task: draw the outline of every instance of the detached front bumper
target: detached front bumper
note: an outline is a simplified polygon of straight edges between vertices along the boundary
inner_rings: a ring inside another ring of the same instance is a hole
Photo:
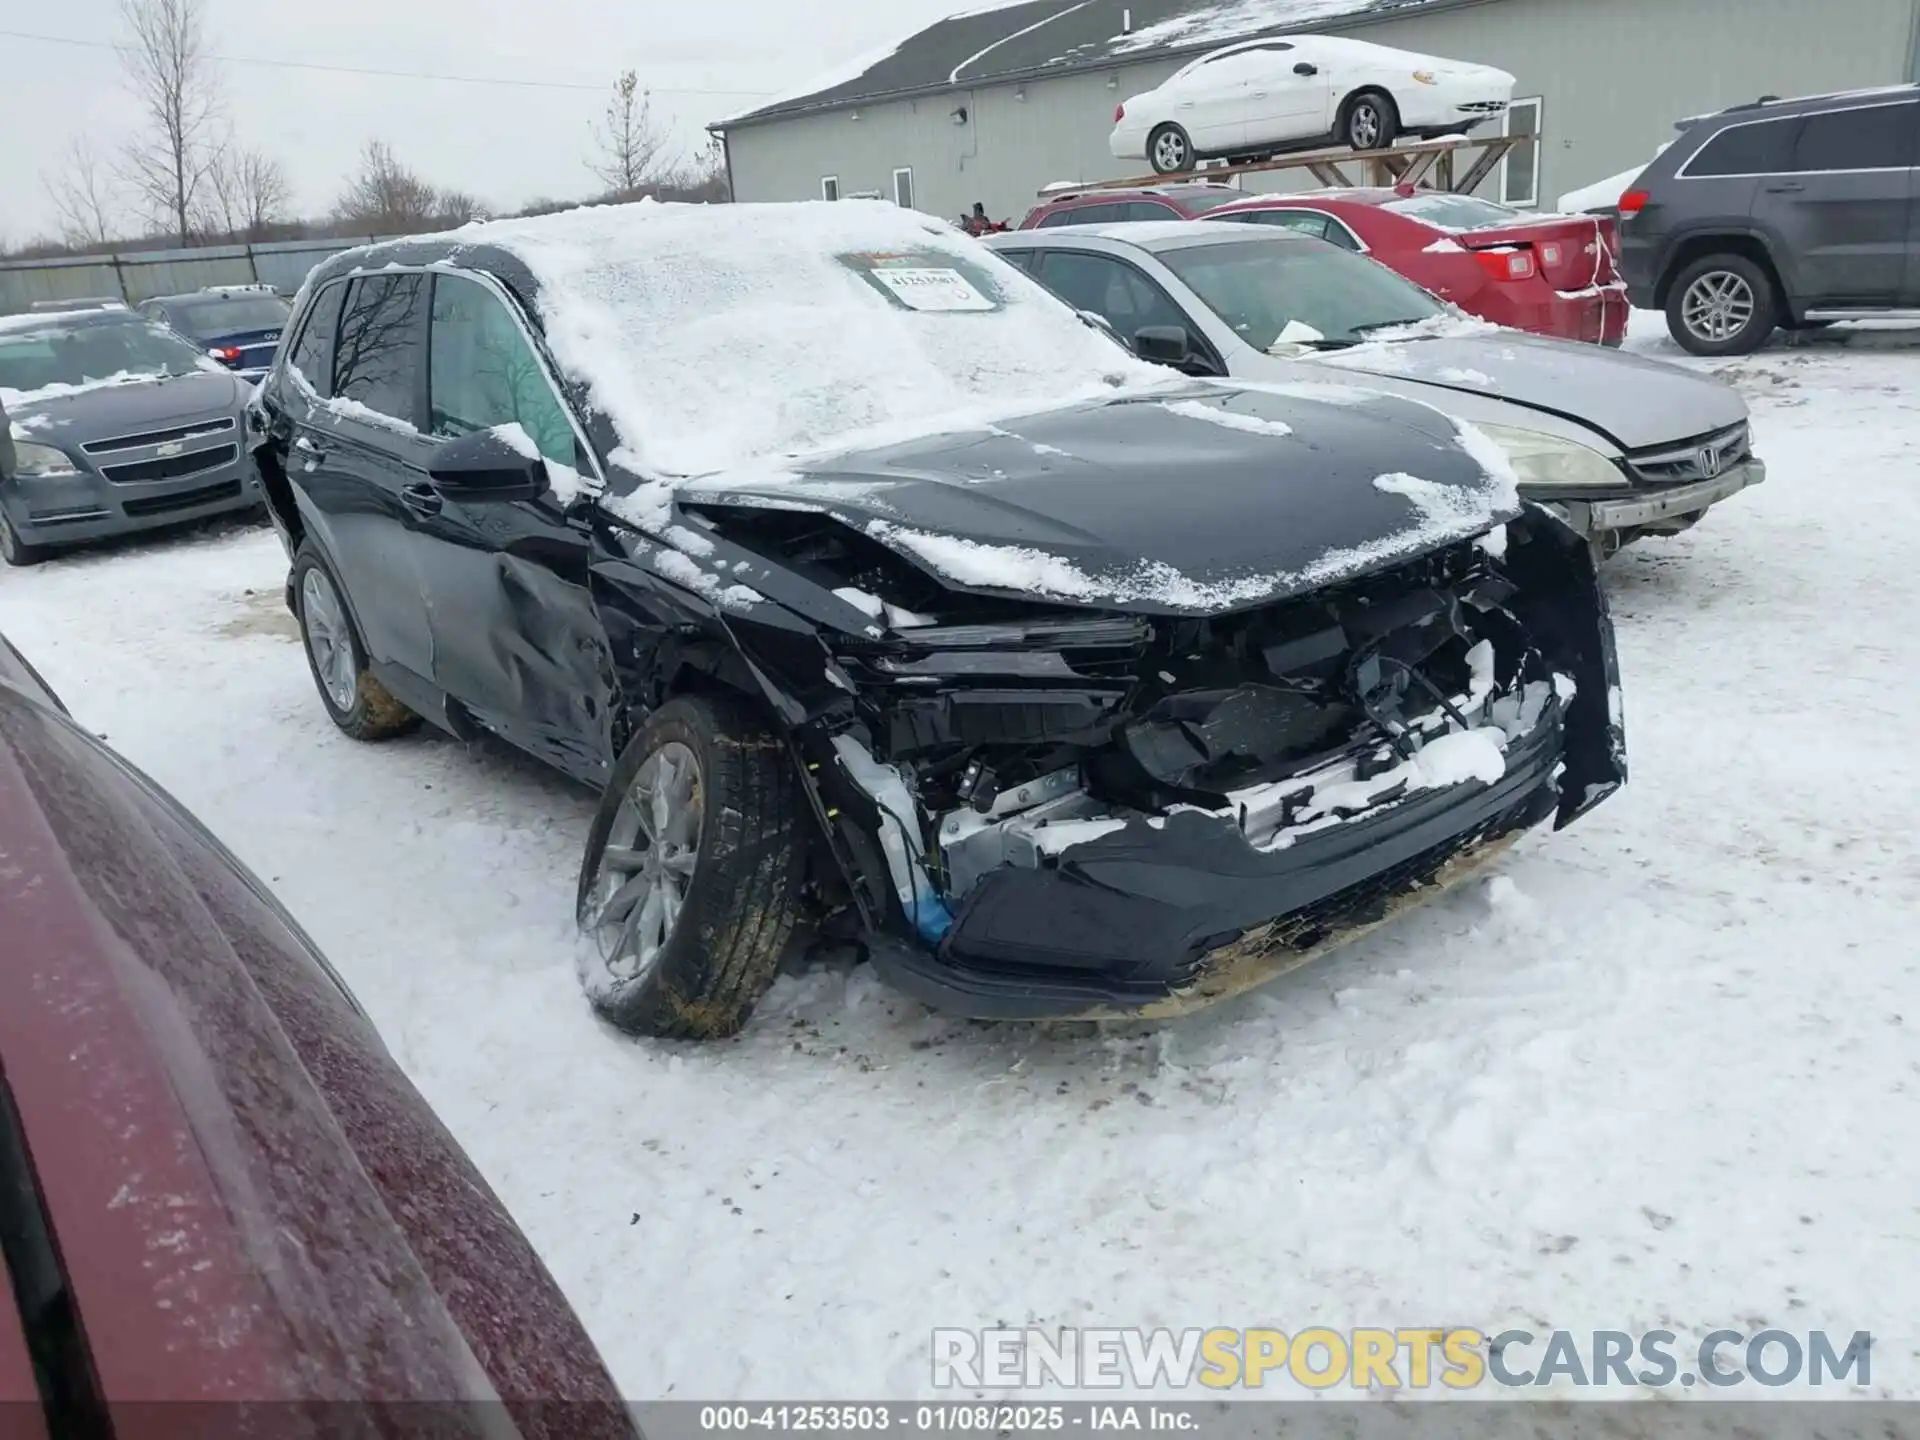
[[[1615,500],[1559,500],[1544,492],[1525,495],[1558,516],[1576,530],[1589,537],[1609,533],[1683,529],[1713,505],[1766,480],[1767,470],[1764,462],[1755,457],[1712,479],[1662,487],[1644,486]]]
[[[875,946],[873,960],[887,982],[942,1011],[990,1019],[1145,1018],[1196,1008],[1268,981],[1398,912],[1441,893],[1525,830],[1550,819],[1562,803],[1558,778],[1568,739],[1558,700],[1533,732],[1510,749],[1501,779],[1420,791],[1373,814],[1301,836],[1283,849],[1256,849],[1234,821],[1191,810],[1141,821],[1065,850],[1049,868],[1001,867],[984,877],[967,897],[937,952],[898,943]]]

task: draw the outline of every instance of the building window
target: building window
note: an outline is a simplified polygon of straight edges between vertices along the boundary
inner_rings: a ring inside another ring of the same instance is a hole
[[[1537,97],[1513,101],[1505,115],[1505,134],[1523,138],[1509,150],[1501,165],[1500,198],[1504,203],[1519,208],[1534,208],[1538,205],[1541,158],[1539,139],[1542,130],[1543,100]]]
[[[839,182],[836,176],[822,177],[821,184],[821,199],[828,201],[836,201],[840,198],[839,189]]]
[[[913,176],[911,168],[898,168],[893,171],[892,178],[895,203],[902,208],[909,209],[914,207]]]

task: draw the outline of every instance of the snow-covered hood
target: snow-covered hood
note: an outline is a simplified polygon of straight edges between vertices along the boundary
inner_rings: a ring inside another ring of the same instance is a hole
[[[17,407],[10,397],[6,411],[16,427],[31,438],[68,447],[94,440],[221,415],[233,415],[240,407],[249,387],[230,372],[207,370],[178,376],[72,388],[57,393],[29,392]]]
[[[1587,426],[1626,451],[1686,440],[1745,421],[1748,406],[1734,388],[1717,379],[1674,366],[1598,346],[1581,345],[1513,332],[1393,341],[1372,341],[1352,348],[1301,357],[1309,364],[1341,372],[1357,372],[1395,382],[1392,391],[1448,407],[1446,392],[1486,397]]]
[[[1480,533],[1520,512],[1511,472],[1484,438],[1428,407],[1344,388],[1304,386],[1290,394],[1205,384],[1170,397],[1083,404],[993,426],[853,453],[763,478],[715,477],[682,489],[681,504],[796,508],[824,512],[879,541],[953,587],[1156,613],[1214,613],[1258,605],[1391,565]]]

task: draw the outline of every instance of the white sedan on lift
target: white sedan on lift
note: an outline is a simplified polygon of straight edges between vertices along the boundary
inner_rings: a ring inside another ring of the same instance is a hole
[[[1504,113],[1512,99],[1516,77],[1493,67],[1333,37],[1298,35],[1251,41],[1216,50],[1188,64],[1155,89],[1127,99],[1116,111],[1109,149],[1119,159],[1146,159],[1157,174],[1184,173],[1206,158],[1253,159],[1317,144],[1344,144],[1363,151],[1387,148],[1403,133],[1428,137],[1463,133]]]

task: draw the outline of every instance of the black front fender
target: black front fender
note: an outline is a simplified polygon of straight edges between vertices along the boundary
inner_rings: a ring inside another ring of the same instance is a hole
[[[1543,508],[1530,504],[1527,515],[1510,525],[1506,569],[1521,589],[1510,605],[1555,670],[1570,675],[1577,686],[1565,720],[1565,755],[1556,828],[1565,827],[1626,783],[1628,772],[1619,669],[1611,619],[1592,548],[1577,531]]]

